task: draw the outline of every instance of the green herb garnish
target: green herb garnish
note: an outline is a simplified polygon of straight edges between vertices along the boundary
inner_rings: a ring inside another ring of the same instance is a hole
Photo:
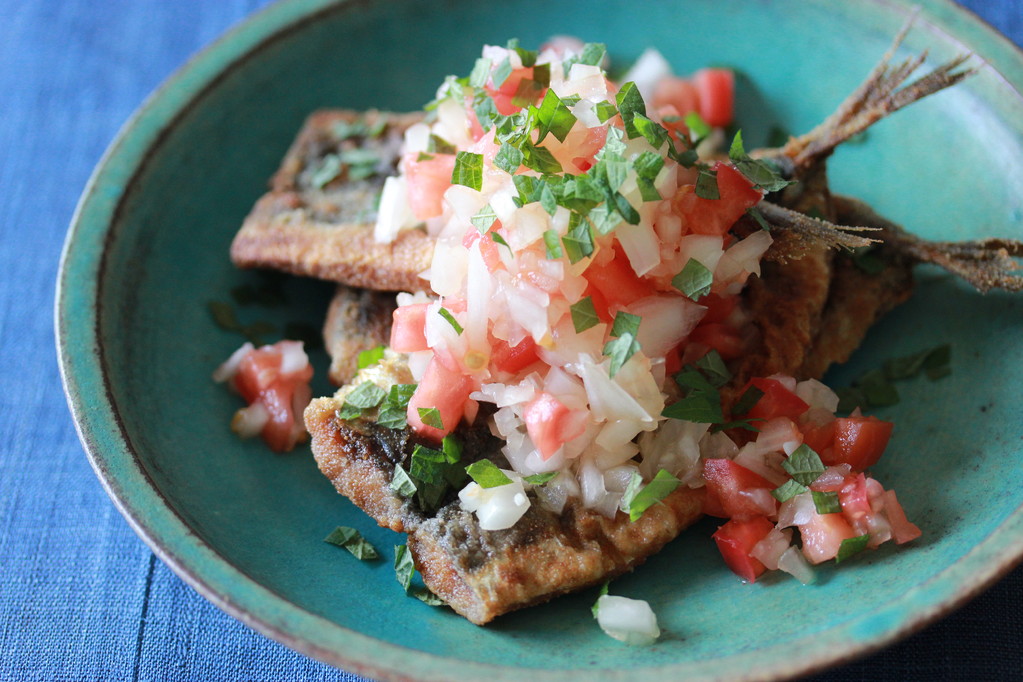
[[[358,559],[363,560],[370,560],[377,559],[379,555],[376,549],[367,541],[362,536],[359,532],[353,528],[345,526],[338,526],[323,541],[338,546],[343,547]]]
[[[482,488],[492,488],[510,484],[513,482],[504,472],[488,459],[484,458],[473,463],[465,468],[466,473]]]
[[[697,301],[710,292],[713,281],[713,273],[702,263],[694,258],[690,258],[686,263],[681,272],[672,279],[672,285],[693,301]]]
[[[463,333],[464,329],[451,312],[441,306],[438,311],[439,315],[448,322],[459,336]]]
[[[610,359],[609,375],[613,378],[621,368],[640,348],[637,336],[641,318],[638,316],[623,312],[618,312],[614,320],[611,332],[613,339],[606,344],[602,353]]]
[[[386,350],[385,346],[381,345],[370,349],[360,351],[357,357],[357,368],[362,369],[376,364],[382,360]]]
[[[827,514],[840,513],[842,509],[837,492],[830,491],[826,492],[816,491],[811,491],[813,501],[818,514]]]
[[[751,158],[744,150],[741,131],[737,131],[729,151],[729,158],[738,170],[757,187],[767,192],[773,192],[781,190],[793,182],[783,178],[775,165],[768,160]]]
[[[790,479],[777,488],[771,491],[772,496],[780,502],[785,502],[793,498],[798,495],[809,491],[809,489],[796,481]]]
[[[597,325],[600,321],[596,311],[591,297],[586,297],[569,307],[575,331],[581,333]]]
[[[870,538],[869,534],[859,536],[845,539],[841,543],[835,559],[836,564],[842,562],[863,551],[867,547]]]
[[[536,486],[540,486],[549,482],[558,475],[558,472],[546,472],[544,473],[534,474],[523,478],[523,482]]]
[[[447,604],[442,599],[425,587],[413,586],[412,580],[416,570],[406,544],[394,546],[395,552],[394,567],[396,578],[406,593],[431,606],[438,606]]]
[[[482,189],[482,181],[483,155],[470,152],[459,151],[456,155],[454,167],[451,180],[452,184],[463,185],[479,191]]]
[[[680,481],[666,470],[661,469],[648,484],[642,486],[642,477],[638,472],[634,473],[623,496],[620,508],[630,516],[630,520],[634,522],[638,520],[646,510],[669,495],[681,485]]]
[[[799,446],[791,455],[781,463],[783,469],[790,474],[794,480],[805,486],[810,486],[826,469],[817,453],[804,443]]]

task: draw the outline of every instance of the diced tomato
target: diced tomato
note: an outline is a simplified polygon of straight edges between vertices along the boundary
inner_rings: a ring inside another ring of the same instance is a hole
[[[881,420],[873,416],[839,418],[835,420],[834,448],[831,454],[826,457],[822,454],[822,461],[828,465],[847,463],[856,471],[862,471],[876,464],[887,446],[894,427],[894,423]]]
[[[730,569],[744,580],[751,583],[767,569],[761,562],[750,555],[754,547],[774,529],[772,522],[763,516],[755,516],[744,520],[733,519],[717,529],[713,536],[719,550]]]
[[[499,246],[493,239],[493,233],[498,231],[501,226],[500,220],[495,222],[491,229],[485,235],[481,235],[475,227],[471,227],[467,229],[462,241],[463,246],[469,249],[473,243],[479,241],[481,257],[490,272],[494,272],[499,269],[505,269],[505,267],[498,250]]]
[[[809,409],[809,405],[777,380],[768,378],[753,378],[747,384],[744,390],[754,387],[762,391],[763,395],[753,407],[747,412],[746,417],[768,420],[778,417],[786,417],[794,421]]]
[[[700,116],[711,126],[721,127],[728,126],[732,121],[734,113],[734,74],[730,69],[716,68],[706,68],[698,71],[693,75],[693,82],[697,95]]]
[[[417,220],[425,220],[442,214],[442,199],[445,192],[451,185],[451,180],[455,162],[455,156],[450,154],[435,154],[428,158],[420,158],[419,153],[410,153],[405,155],[403,162],[407,184],[407,196],[409,205]]]
[[[418,433],[439,442],[446,435],[455,430],[465,411],[465,405],[473,388],[472,381],[460,372],[448,370],[436,357],[431,359],[424,374],[408,404],[407,419],[409,425]],[[442,428],[437,428],[423,423],[419,413],[419,408],[427,409],[436,408],[439,413]]]
[[[592,283],[588,283],[584,293],[584,297],[590,297],[594,305],[595,311],[602,322],[609,324],[613,322],[614,316],[609,309],[609,305],[606,299],[599,289],[595,287]]]
[[[498,111],[502,115],[507,116],[517,112],[523,108],[513,103],[514,99],[523,80],[533,79],[533,67],[523,67],[512,71],[499,88],[495,88],[489,83],[484,87],[492,97]],[[539,89],[533,92],[532,102],[539,101],[545,90]]]
[[[704,510],[707,515],[729,518],[747,518],[759,515],[765,515],[768,511],[760,501],[770,500],[769,504],[776,512],[778,502],[768,495],[776,486],[758,474],[731,460],[723,459],[705,459],[703,473],[707,489]],[[755,499],[750,493],[758,495]],[[759,489],[764,492],[756,493]]]
[[[429,348],[425,335],[426,316],[430,303],[417,303],[398,307],[394,310],[390,341],[391,350],[404,353],[425,350]]]
[[[658,109],[669,106],[673,107],[679,116],[684,116],[689,113],[699,111],[699,96],[696,85],[686,79],[669,76],[659,80],[654,90],[651,105]]]
[[[707,311],[701,321],[705,323],[713,323],[724,322],[734,311],[738,303],[739,297],[734,295],[722,295],[714,293],[710,293],[700,298],[698,304],[706,307]]]
[[[691,333],[689,337],[690,343],[698,343],[717,351],[725,361],[740,357],[743,353],[745,345],[739,333],[730,326],[722,323],[701,323]]]
[[[636,275],[627,257],[621,249],[616,244],[614,258],[604,264],[593,263],[584,272],[584,278],[602,294],[609,308],[613,308],[617,306],[626,306],[638,300],[657,293],[652,284]]]
[[[294,347],[288,349],[285,344],[300,345],[294,341],[282,341],[270,346],[266,346],[250,351],[241,361],[231,381],[234,388],[239,392],[249,405],[261,402],[270,417],[259,433],[269,447],[278,453],[291,450],[305,431],[296,421],[296,411],[303,409],[311,397],[309,382],[313,374],[313,367],[307,362],[300,368],[286,372],[282,371],[284,353],[297,351]]]
[[[579,418],[579,414],[571,410],[549,393],[541,392],[524,407],[522,414],[530,438],[539,450],[544,460],[548,459],[558,451],[564,443],[579,436],[585,428],[584,420]]]
[[[821,514],[813,512],[810,519],[807,523],[798,526],[803,545],[802,550],[804,555],[811,563],[818,564],[836,557],[843,540],[850,539],[858,535],[841,513]]]
[[[833,449],[835,430],[835,419],[831,418],[822,423],[810,421],[798,424],[803,434],[803,443],[822,456],[822,462],[824,458],[832,459],[831,453]]]
[[[892,535],[898,545],[908,542],[921,536],[923,532],[914,524],[909,522],[901,505],[898,501],[893,490],[888,490],[883,493],[884,510],[892,529]]]
[[[689,231],[693,233],[709,235],[724,235],[744,213],[749,208],[757,204],[762,197],[762,192],[754,187],[750,181],[731,165],[719,161],[715,166],[719,195],[719,199],[707,199],[697,196],[692,185],[683,185],[672,200],[675,211],[684,218]]]
[[[510,346],[507,341],[496,339],[492,344],[490,364],[494,370],[515,374],[538,361],[537,347],[532,338],[527,336],[515,346]]]
[[[874,513],[871,507],[867,492],[865,474],[859,473],[854,475],[848,476],[838,492],[839,500],[843,514],[854,528],[866,528],[866,518]]]

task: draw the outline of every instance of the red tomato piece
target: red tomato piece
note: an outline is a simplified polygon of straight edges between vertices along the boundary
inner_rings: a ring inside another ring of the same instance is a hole
[[[894,427],[894,423],[881,420],[873,416],[837,418],[835,422],[834,449],[826,460],[822,455],[822,460],[827,466],[846,462],[856,471],[863,471],[876,464],[888,444]]]
[[[502,115],[507,116],[520,111],[522,107],[513,103],[516,94],[522,81],[533,77],[533,67],[523,67],[512,71],[499,88],[495,88],[489,83],[484,87],[492,97],[498,112]],[[538,90],[534,93],[535,99],[532,103],[538,102],[546,90]]]
[[[657,293],[652,284],[636,275],[627,257],[621,249],[616,244],[614,258],[603,265],[591,264],[585,271],[583,277],[602,294],[609,308],[613,308],[617,306],[626,306],[638,300]]]
[[[842,509],[842,513],[854,528],[865,528],[867,517],[874,513],[870,505],[864,473],[847,476],[838,493],[839,499]]]
[[[778,417],[786,417],[794,421],[801,415],[809,409],[809,405],[777,380],[768,378],[753,378],[747,384],[744,390],[754,386],[764,394],[745,416],[749,418],[757,418],[768,420]]]
[[[799,428],[803,435],[803,443],[822,456],[822,462],[825,457],[831,459],[831,453],[833,449],[835,430],[835,419],[832,418],[823,423],[818,423],[809,421],[799,424]]]
[[[695,84],[686,79],[669,76],[659,80],[655,87],[652,99],[652,106],[657,109],[668,106],[674,107],[678,115],[684,117],[687,113],[699,111],[699,94]]]
[[[749,208],[757,204],[763,195],[748,179],[732,166],[719,161],[715,166],[719,195],[719,199],[707,199],[697,196],[693,185],[683,185],[673,199],[673,206],[676,212],[685,218],[685,224],[692,233],[719,236],[725,234],[744,213]]]
[[[462,373],[448,369],[436,357],[431,360],[408,405],[407,416],[408,424],[419,434],[439,442],[446,435],[454,431],[465,412],[465,406],[473,387],[472,381]],[[439,411],[441,429],[424,423],[419,413],[419,408],[428,409],[435,408]]]
[[[717,529],[713,536],[719,550],[730,569],[744,580],[751,583],[766,570],[764,564],[750,555],[754,547],[774,529],[772,522],[763,516],[755,516],[744,520],[733,519]]]
[[[419,303],[397,307],[394,312],[390,341],[390,347],[397,352],[414,352],[428,349],[428,345],[425,335],[426,314],[430,305],[429,303]]]
[[[492,368],[498,371],[515,374],[538,361],[537,347],[532,338],[527,336],[515,346],[510,346],[507,341],[495,340],[492,344],[490,363]]]
[[[729,125],[732,121],[734,113],[734,99],[735,93],[734,74],[730,69],[716,68],[705,68],[696,72],[693,77],[693,82],[697,95],[700,116],[711,126],[722,127]]]
[[[723,323],[701,323],[690,333],[689,342],[701,344],[717,351],[725,361],[740,357],[744,353],[745,345],[739,333],[730,326]]]
[[[530,438],[545,460],[554,455],[564,443],[579,436],[585,428],[584,423],[575,413],[549,393],[542,392],[524,407],[522,414]]]
[[[843,540],[849,539],[858,536],[849,523],[841,513],[821,514],[814,512],[807,523],[798,526],[803,545],[802,550],[805,557],[813,564],[818,564],[836,557]]]
[[[407,196],[409,205],[418,221],[441,215],[443,195],[450,186],[455,163],[455,156],[451,154],[436,154],[429,158],[420,159],[418,153],[408,153],[403,162],[407,184]]]
[[[884,510],[892,529],[892,535],[898,545],[908,542],[921,536],[923,532],[914,524],[909,522],[901,505],[898,501],[893,490],[888,490],[883,493]]]
[[[264,346],[248,353],[240,362],[232,383],[248,404],[262,403],[270,417],[259,433],[270,448],[277,452],[283,452],[291,450],[304,432],[296,423],[296,410],[300,410],[308,403],[311,393],[308,384],[313,374],[313,367],[307,363],[298,370],[285,373],[281,373],[284,344],[298,344],[293,341],[283,341],[271,346]]]
[[[706,307],[707,311],[701,321],[705,323],[715,323],[724,322],[732,313],[735,309],[738,303],[739,297],[735,295],[722,295],[714,293],[710,293],[700,298],[698,304]]]
[[[705,459],[703,473],[706,483],[707,493],[704,510],[709,515],[730,518],[748,518],[759,515],[765,515],[768,510],[757,500],[770,500],[770,505],[777,511],[777,501],[760,492],[757,499],[750,494],[760,489],[768,493],[777,486],[758,474],[728,459]]]

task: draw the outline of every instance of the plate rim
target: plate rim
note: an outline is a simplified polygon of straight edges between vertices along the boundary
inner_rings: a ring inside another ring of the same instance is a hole
[[[520,679],[522,669],[446,657],[376,639],[312,613],[242,573],[190,528],[148,475],[119,416],[107,373],[99,332],[106,247],[116,225],[121,206],[151,156],[180,118],[226,75],[275,42],[327,14],[381,2],[377,0],[279,0],[244,19],[181,66],[150,95],[122,127],[93,172],[78,203],[61,252],[54,307],[54,325],[60,374],[75,426],[92,467],[115,506],[150,549],[182,579],[221,610],[268,637],[300,653],[360,675],[386,680]],[[896,624],[832,655],[826,642],[814,646],[812,654],[796,662],[785,656],[790,645],[779,644],[729,658],[731,671],[749,671],[732,679],[783,679],[807,674],[857,659],[894,643],[964,604],[1023,560],[1023,503],[969,552],[881,611],[833,626],[823,634],[846,643],[849,628],[875,618],[893,618]],[[984,44],[984,60],[1019,94],[1023,89],[1023,51],[973,13],[949,0],[873,0],[874,4],[908,13],[913,6],[920,7],[921,19],[967,45]],[[646,669],[651,673],[713,680],[721,676],[717,658]],[[528,669],[539,680],[564,679],[582,669]],[[628,672],[607,669],[586,671],[596,679],[627,679]],[[320,629],[332,636],[315,639],[309,632]],[[71,285],[86,280],[87,288]]]

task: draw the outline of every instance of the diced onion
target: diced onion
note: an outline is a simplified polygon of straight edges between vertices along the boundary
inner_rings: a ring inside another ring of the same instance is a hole
[[[262,403],[258,401],[244,408],[241,408],[235,412],[231,422],[231,430],[243,438],[249,438],[258,435],[269,421],[270,415],[267,409]]]
[[[815,572],[799,549],[795,547],[791,547],[781,554],[778,560],[778,568],[783,571],[791,575],[804,585],[813,583],[816,579]]]
[[[775,528],[751,549],[750,555],[761,562],[770,570],[777,570],[779,560],[783,553],[791,547],[792,531]]]
[[[233,353],[230,357],[214,371],[213,376],[214,381],[221,383],[232,379],[236,373],[244,357],[254,350],[254,345],[250,342],[246,342]]]
[[[598,623],[603,631],[613,638],[631,645],[650,645],[659,638],[660,632],[654,612],[646,601],[611,595],[601,595],[597,601],[596,610]]]

